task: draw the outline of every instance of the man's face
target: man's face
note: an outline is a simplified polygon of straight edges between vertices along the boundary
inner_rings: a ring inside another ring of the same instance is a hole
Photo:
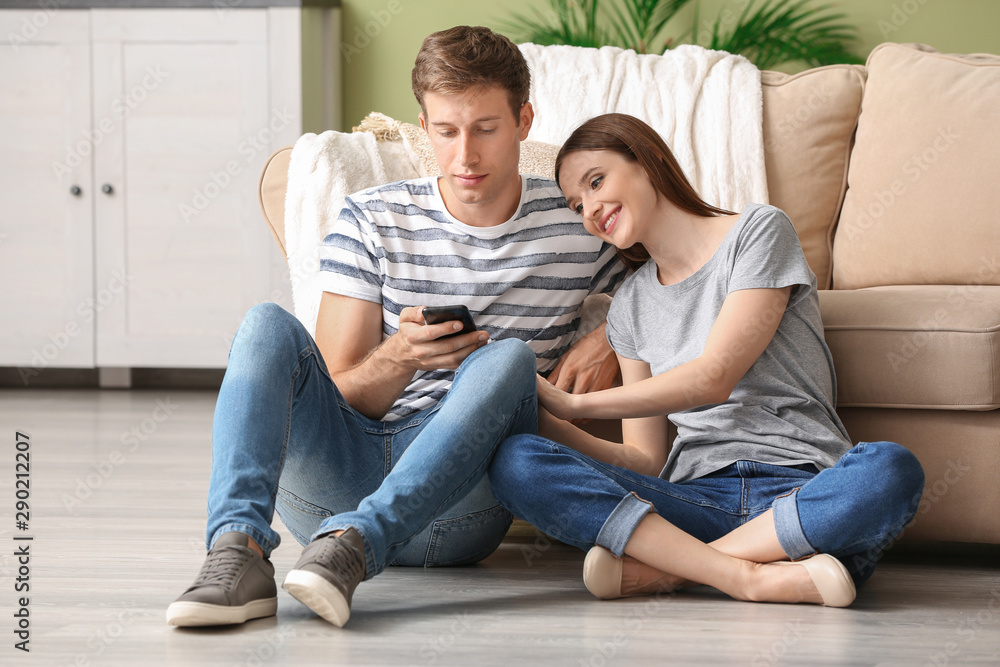
[[[520,183],[518,168],[520,142],[526,138],[533,116],[530,104],[522,106],[519,118],[515,118],[510,107],[507,92],[497,85],[449,95],[427,93],[424,97],[425,112],[420,114],[421,126],[426,130],[443,175],[441,190],[448,210],[461,221],[474,226],[490,226],[504,222],[513,214],[520,199]]]

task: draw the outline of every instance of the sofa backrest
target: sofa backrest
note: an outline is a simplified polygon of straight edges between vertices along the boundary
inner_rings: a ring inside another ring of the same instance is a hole
[[[258,199],[264,219],[273,237],[277,243],[283,255],[287,258],[284,233],[284,212],[285,196],[287,188],[287,176],[292,147],[288,146],[278,150],[269,157],[262,170],[258,184]]]
[[[799,234],[807,260],[817,276],[819,288],[828,288],[831,278],[831,237],[840,209],[846,184],[846,168],[864,86],[864,68],[844,65],[812,69],[793,76],[776,72],[762,72],[765,160],[770,202],[788,213]],[[262,171],[258,191],[262,212],[283,253],[283,231],[284,199],[291,146],[272,154]],[[383,140],[403,140],[412,149],[427,175],[440,174],[439,169],[424,132],[419,127],[406,123],[398,123],[398,136],[384,136]],[[530,140],[523,143],[519,167],[522,172],[551,176],[557,147]]]
[[[836,65],[811,69],[794,75],[764,70],[761,77],[763,100],[763,132],[769,201],[788,215],[796,229],[808,263],[816,275],[819,289],[829,288],[832,275],[832,239],[846,189],[848,164],[865,85],[864,67],[849,65]]]
[[[958,56],[942,54],[920,45],[883,44],[872,51],[866,64],[867,80],[855,142],[848,171],[848,188],[835,235],[833,253],[833,288],[840,289],[912,284],[1000,284],[1000,203],[996,194],[1000,172],[1000,57],[987,55]]]
[[[895,284],[1000,284],[1000,206],[992,191],[1000,179],[1000,57],[987,55],[951,56],[917,45],[884,44],[873,50],[866,66],[841,65],[815,68],[794,75],[762,71],[764,153],[770,203],[786,211],[793,223],[820,288],[846,289]],[[269,160],[262,175],[259,192],[263,211],[280,246],[288,149]],[[423,131],[413,125],[399,124],[407,146],[415,150],[426,174],[439,173]],[[543,174],[558,147],[528,141],[522,150],[522,170]]]

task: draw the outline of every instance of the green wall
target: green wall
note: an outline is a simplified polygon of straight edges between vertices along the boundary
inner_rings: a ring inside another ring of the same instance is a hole
[[[343,0],[344,127],[339,129],[347,131],[371,111],[379,111],[395,118],[415,122],[419,109],[410,90],[410,70],[423,38],[429,33],[459,24],[485,25],[498,30],[504,20],[515,14],[529,13],[544,0],[496,0],[489,2],[474,0]],[[828,4],[841,8],[858,28],[861,41],[857,51],[863,57],[876,45],[884,41],[926,43],[943,52],[964,53],[983,52],[1000,54],[1000,3],[993,0],[839,0]],[[745,5],[746,0],[702,0],[701,21],[711,20],[725,7],[737,11]],[[690,27],[693,15],[688,10],[678,20],[677,34]]]

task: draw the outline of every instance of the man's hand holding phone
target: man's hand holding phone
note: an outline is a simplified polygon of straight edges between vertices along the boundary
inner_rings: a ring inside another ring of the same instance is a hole
[[[398,361],[418,370],[455,369],[473,352],[487,343],[488,333],[476,330],[470,314],[465,306],[448,306],[444,307],[407,307],[400,312],[399,325],[399,349]]]
[[[446,338],[476,331],[476,326],[467,307],[463,305],[453,305],[449,306],[430,306],[422,308],[422,313],[424,320],[427,325],[438,324],[445,322],[457,322],[461,324],[461,329],[456,330],[452,333],[448,333],[441,337]]]

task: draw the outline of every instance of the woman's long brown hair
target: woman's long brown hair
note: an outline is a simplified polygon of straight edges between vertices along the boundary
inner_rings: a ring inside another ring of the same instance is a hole
[[[707,217],[733,213],[708,204],[701,199],[686,177],[666,143],[655,130],[641,120],[627,114],[611,113],[595,117],[585,122],[570,135],[558,153],[555,164],[555,178],[558,183],[560,170],[563,161],[569,154],[581,151],[612,151],[640,165],[657,191],[679,208],[691,214]],[[619,257],[632,270],[636,270],[651,257],[641,244],[637,243],[630,248],[617,250]]]

